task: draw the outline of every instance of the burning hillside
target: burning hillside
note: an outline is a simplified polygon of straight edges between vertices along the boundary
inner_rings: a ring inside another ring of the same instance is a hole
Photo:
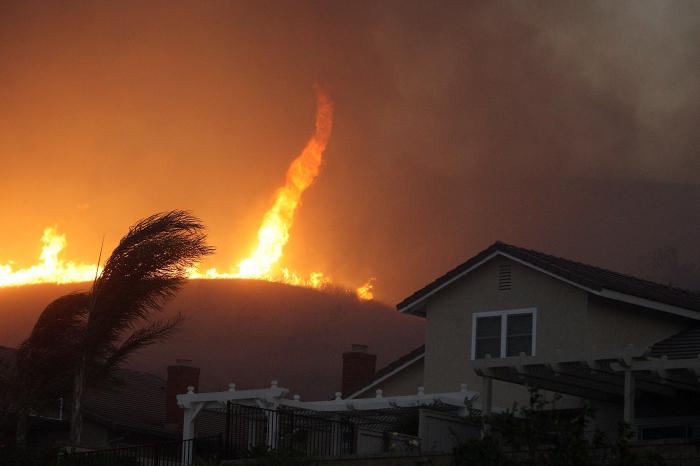
[[[303,194],[313,183],[318,176],[322,165],[324,153],[331,135],[333,124],[333,103],[324,91],[317,87],[316,92],[317,109],[314,133],[302,151],[292,162],[287,171],[285,184],[277,190],[272,205],[265,214],[257,234],[257,243],[248,257],[242,260],[228,272],[210,268],[202,271],[195,267],[188,273],[191,279],[216,279],[251,278],[313,288],[321,288],[333,285],[332,279],[324,272],[316,271],[304,275],[289,269],[283,265],[284,249],[290,238],[290,232]],[[38,263],[26,268],[15,269],[14,263],[0,264],[0,287],[44,283],[65,283],[84,282],[92,280],[98,272],[99,264],[79,264],[63,259],[61,254],[68,243],[64,235],[59,234],[55,228],[47,227],[41,240],[43,246]],[[359,299],[372,300],[373,296],[374,279],[370,279],[355,290]]]

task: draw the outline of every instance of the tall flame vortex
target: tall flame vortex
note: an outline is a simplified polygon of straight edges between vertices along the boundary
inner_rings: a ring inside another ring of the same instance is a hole
[[[238,272],[234,275],[239,278],[272,278],[273,269],[283,256],[283,250],[289,239],[289,232],[293,224],[295,212],[299,205],[303,193],[314,181],[319,173],[325,150],[332,132],[333,118],[333,104],[327,94],[320,89],[316,89],[317,106],[315,128],[315,132],[301,153],[291,164],[287,172],[285,185],[277,191],[273,205],[265,214],[257,235],[258,239],[257,245],[250,255],[238,264]]]

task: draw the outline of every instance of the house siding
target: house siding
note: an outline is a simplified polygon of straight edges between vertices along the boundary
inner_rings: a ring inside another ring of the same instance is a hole
[[[415,394],[418,387],[424,385],[424,359],[422,359],[402,370],[378,384],[358,394],[355,398],[363,398],[375,396],[377,388],[383,390],[383,396],[397,396]]]
[[[456,391],[461,383],[466,383],[471,390],[482,391],[482,379],[474,372],[471,361],[472,315],[478,312],[533,308],[537,309],[535,351],[537,356],[554,356],[558,349],[565,355],[610,352],[621,352],[632,345],[635,354],[643,354],[653,343],[680,331],[692,324],[689,319],[599,297],[577,287],[504,257],[497,257],[466,275],[430,298],[426,306],[426,351],[424,375],[426,392]],[[494,380],[493,389],[494,407],[509,408],[515,403],[527,403],[529,396],[526,387]],[[511,265],[512,289],[508,291],[498,291],[498,266]],[[565,402],[569,407],[581,401],[574,397],[566,397]]]
[[[622,351],[631,344],[633,354],[642,354],[654,343],[689,327],[694,322],[689,319],[624,303],[617,302],[591,295],[588,300],[587,339],[586,346],[592,352]]]
[[[474,371],[470,363],[471,355],[472,314],[478,312],[530,308],[537,308],[535,353],[539,355],[553,353],[557,349],[582,348],[585,340],[587,296],[585,291],[567,284],[506,258],[498,257],[478,268],[431,298],[427,306],[425,382],[427,392],[454,391],[462,383],[466,383],[470,389],[481,391],[481,379]],[[496,381],[494,385],[494,405],[505,408],[511,407],[513,402],[524,403],[529,399],[528,391],[522,386]],[[508,291],[498,291],[498,266],[506,264],[511,265],[512,289]]]

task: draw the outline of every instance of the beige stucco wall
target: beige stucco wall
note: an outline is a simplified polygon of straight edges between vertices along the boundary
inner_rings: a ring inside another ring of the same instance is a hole
[[[559,349],[566,355],[622,351],[631,344],[639,355],[655,342],[674,334],[690,325],[688,319],[594,296],[581,289],[506,258],[499,256],[429,298],[426,307],[426,355],[424,359],[359,395],[359,397],[371,397],[379,387],[386,396],[415,394],[417,386],[424,386],[427,393],[458,391],[461,383],[466,383],[470,390],[482,391],[482,378],[475,373],[471,364],[471,348],[472,314],[476,312],[537,308],[535,352],[537,356],[553,355]],[[530,395],[524,386],[494,380],[493,387],[493,403],[496,408],[511,408],[514,403],[527,404]],[[505,263],[511,264],[512,287],[511,291],[498,291],[498,267]],[[559,404],[563,407],[581,406],[582,400],[573,397],[565,397]],[[613,408],[604,403],[606,411]]]
[[[554,355],[559,348],[565,354],[620,350],[632,344],[642,352],[651,344],[675,333],[688,325],[688,320],[670,315],[596,297],[576,287],[503,257],[497,257],[452,284],[430,298],[426,307],[426,358],[424,371],[426,392],[453,391],[463,382],[471,389],[481,391],[481,379],[470,366],[471,350],[472,314],[476,312],[532,308],[537,308],[535,352],[537,356]],[[513,402],[525,403],[529,400],[525,387],[495,380],[493,390],[494,407],[509,408]],[[498,291],[498,265],[511,263],[512,287],[511,291]],[[575,404],[577,400],[570,398],[566,404]]]
[[[361,398],[372,397],[376,395],[376,390],[379,389],[383,390],[383,396],[396,396],[414,394],[417,392],[417,387],[423,386],[424,364],[424,360],[421,359],[405,369],[390,377],[373,387],[359,394],[356,398]]]
[[[425,382],[427,392],[452,391],[462,383],[466,383],[470,389],[481,391],[481,379],[470,366],[472,314],[476,312],[531,308],[537,308],[535,351],[537,355],[554,351],[558,348],[582,347],[585,340],[587,296],[585,292],[504,258],[495,258],[430,298],[427,306]],[[494,405],[506,408],[511,406],[514,401],[525,404],[530,396],[523,386],[495,381],[494,386]],[[497,267],[507,262],[511,264],[512,290],[498,292]]]
[[[624,303],[604,299],[594,296],[590,296],[589,301],[587,325],[587,346],[593,350],[603,352],[623,349],[628,345],[633,345],[634,352],[641,354],[654,343],[678,332],[688,327],[690,323],[688,319]]]

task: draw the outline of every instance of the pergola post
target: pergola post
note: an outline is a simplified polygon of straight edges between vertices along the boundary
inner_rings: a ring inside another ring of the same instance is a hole
[[[266,408],[265,414],[267,421],[266,441],[266,445],[269,449],[274,450],[278,448],[279,424],[279,414],[277,410],[277,403],[271,401]],[[277,380],[272,380],[270,389],[278,389],[278,384]]]
[[[192,407],[188,407],[184,409],[182,437],[183,441],[182,448],[182,465],[191,465],[193,454],[192,450],[194,435],[194,427],[195,409]]]
[[[182,453],[181,457],[183,465],[192,465],[195,433],[195,426],[194,421],[203,408],[205,403],[201,402],[191,403],[185,406],[184,405],[182,437],[183,441],[182,446]],[[194,394],[194,388],[190,386],[187,393],[188,395]]]
[[[273,450],[277,449],[278,445],[279,425],[279,414],[275,408],[265,411],[265,415],[267,420],[266,439],[266,444],[267,448]]]
[[[629,369],[625,370],[624,385],[624,422],[631,426],[633,425],[635,416],[635,400],[636,390],[634,373]]]

